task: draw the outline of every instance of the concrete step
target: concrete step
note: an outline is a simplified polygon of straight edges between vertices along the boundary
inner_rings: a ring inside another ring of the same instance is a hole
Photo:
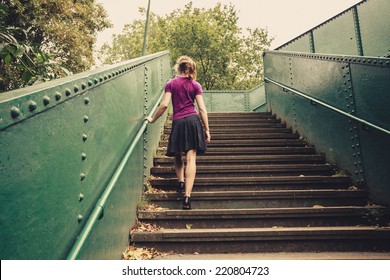
[[[258,165],[260,164],[246,165],[228,165],[220,164],[218,165],[208,165],[206,166],[202,165],[197,167],[197,178],[201,178],[206,177],[210,178],[217,177],[262,176],[270,176],[274,175],[279,176],[286,175],[284,176],[303,175],[320,175],[324,176],[333,174],[333,167],[328,164],[276,164],[272,165],[266,164]],[[159,166],[151,168],[151,174],[154,176],[168,178],[176,178],[175,166],[165,166],[163,167]]]
[[[256,164],[279,164],[277,163],[294,164],[302,163],[311,164],[325,164],[325,155],[259,155],[233,155],[225,156],[227,155],[209,156],[205,155],[197,158],[197,166],[208,165],[213,165],[218,164],[222,165],[237,164],[243,164],[247,165]],[[157,157],[154,159],[155,165],[161,165],[159,166],[167,165],[171,166],[174,159],[169,157]],[[185,161],[185,157],[183,157],[184,162]]]
[[[203,178],[195,178],[194,190],[203,192],[206,191],[217,191],[268,190],[281,190],[328,189],[348,189],[351,185],[351,180],[349,176],[270,176],[266,177],[225,177]],[[177,182],[177,178],[150,178],[149,182],[153,188],[167,191],[176,189]]]
[[[211,142],[206,146],[211,147],[278,147],[282,146],[293,147],[301,147],[306,146],[306,143],[301,139],[256,139],[215,139],[213,138]],[[160,147],[166,147],[168,143],[168,138],[160,140]]]
[[[390,227],[352,226],[337,226],[335,227],[297,227],[275,228],[235,228],[203,229],[165,229],[153,232],[138,232],[136,231],[131,233],[131,241],[137,246],[149,246],[163,252],[172,252],[183,254],[189,254],[198,253],[203,254],[210,253],[214,254],[219,253],[245,253],[268,252],[302,252],[325,251],[375,251],[390,250]]]
[[[363,190],[340,190],[325,189],[321,190],[284,190],[262,191],[225,191],[203,192],[196,192],[191,193],[192,209],[212,209],[216,208],[221,209],[248,208],[274,208],[297,207],[312,207],[316,205],[327,206],[343,206],[348,205],[363,206],[367,204],[367,192]],[[147,193],[146,197],[150,202],[163,208],[177,209],[181,209],[182,205],[182,196],[174,192],[167,192],[163,193]]]
[[[316,149],[312,146],[300,147],[224,147],[212,146],[208,145],[207,153],[203,154],[208,156],[215,155],[270,155],[293,154],[301,154],[305,155],[310,154],[314,154]],[[159,153],[166,153],[166,148],[161,147],[156,151]],[[203,156],[202,154],[198,156]]]
[[[246,127],[228,128],[222,127],[224,128],[210,128],[211,132],[212,132],[213,136],[222,134],[223,135],[233,135],[242,134],[246,135],[246,136],[255,134],[272,133],[292,133],[292,132],[291,128],[269,127],[252,127],[248,128]],[[164,129],[164,133],[168,135],[169,135],[171,129],[172,128],[168,127]]]
[[[201,209],[188,211],[186,210],[171,210],[147,211],[139,210],[138,215],[139,221],[156,225],[165,229],[170,228],[181,229],[232,228],[238,227],[243,228],[308,227],[331,226],[373,225],[381,224],[385,226],[388,219],[388,215],[385,217],[386,208],[378,206],[367,207],[363,206],[345,206],[323,207],[319,206],[315,207],[277,208],[223,209]]]
[[[243,127],[242,123],[235,123],[221,122],[217,122],[212,120],[210,121],[209,122],[209,126],[212,130],[219,129],[229,129],[233,130],[237,128],[244,128],[242,127],[249,128],[286,128],[286,124],[284,123],[279,122],[279,120],[275,120],[264,122],[252,122],[244,125]],[[171,122],[167,122],[164,128],[170,128],[172,127]]]

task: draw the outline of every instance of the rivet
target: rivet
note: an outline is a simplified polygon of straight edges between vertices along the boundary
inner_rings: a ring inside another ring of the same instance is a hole
[[[46,95],[45,95],[43,99],[43,104],[46,106],[50,104],[50,97]]]
[[[19,108],[14,106],[11,108],[11,117],[15,119],[15,118],[19,117],[21,113]]]
[[[79,201],[82,201],[84,198],[84,196],[81,192],[79,195]]]
[[[56,92],[55,95],[56,102],[57,101],[59,101],[62,97],[61,93],[60,92]]]
[[[99,77],[99,81],[102,82],[104,80],[103,77]]]
[[[148,168],[146,167],[148,166],[144,165],[144,169]]]
[[[86,124],[89,120],[88,116],[85,115],[84,117],[84,121]]]
[[[86,97],[84,100],[85,105],[89,104],[90,100],[90,99]]]
[[[94,80],[94,84],[97,84],[99,81],[96,77]]]
[[[32,112],[36,110],[37,108],[37,103],[33,101],[30,101],[28,107],[30,112]]]
[[[74,91],[76,94],[79,90],[79,88],[76,84],[74,87]]]
[[[83,218],[84,217],[80,214],[79,216],[78,214],[78,222],[81,222]]]
[[[66,96],[70,96],[71,94],[71,90],[67,88],[65,91]]]
[[[88,137],[85,133],[84,135],[83,133],[82,138],[84,142],[87,141]]]
[[[88,80],[88,86],[92,86],[93,84],[92,80]]]
[[[82,153],[81,155],[81,159],[84,161],[87,157],[86,153]]]
[[[82,182],[85,178],[87,176],[83,173],[80,173],[80,179]]]
[[[84,91],[87,87],[86,83],[82,83],[81,87]]]

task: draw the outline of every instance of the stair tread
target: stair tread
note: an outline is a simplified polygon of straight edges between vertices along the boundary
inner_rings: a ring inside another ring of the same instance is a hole
[[[337,195],[342,196],[346,195],[351,196],[359,196],[366,195],[367,191],[365,190],[355,190],[333,189],[320,189],[318,190],[271,190],[249,191],[209,191],[201,192],[193,191],[191,195],[191,199],[195,201],[200,198],[221,199],[229,198],[230,199],[240,199],[244,197],[255,199],[263,198],[284,197],[291,197],[295,199],[305,197],[322,196],[332,196]],[[149,198],[172,199],[176,200],[181,199],[176,192],[164,192],[162,193],[146,193]]]
[[[256,240],[265,240],[294,239],[298,240],[303,239],[334,239],[357,238],[375,238],[379,237],[387,239],[390,239],[390,227],[360,226],[328,226],[326,227],[288,227],[266,228],[223,228],[201,229],[163,229],[151,232],[132,232],[131,237],[132,241],[145,241],[145,238],[155,242],[164,242],[168,241],[184,242],[190,240],[195,242],[214,241],[220,241],[225,240],[229,241],[238,240],[243,240],[247,241]]]
[[[173,158],[154,156],[154,164],[149,181],[152,187],[151,191],[145,193],[146,197],[152,204],[151,210],[138,209],[138,220],[156,224],[156,230],[142,232],[136,230],[131,232],[131,241],[141,246],[150,246],[159,249],[185,253],[250,252],[316,250],[344,250],[354,248],[387,248],[390,237],[387,216],[388,208],[380,206],[367,206],[368,190],[353,188],[351,176],[335,174],[333,166],[327,163],[325,155],[316,153],[314,146],[307,144],[305,139],[270,112],[263,113],[209,113],[209,124],[211,129],[212,139],[205,154],[197,156],[197,174],[191,198],[193,207],[191,211],[181,209],[182,196],[174,191],[177,184]],[[168,136],[172,121],[168,120],[165,125],[158,152],[165,152]],[[187,224],[193,224],[192,229],[187,229]],[[382,226],[371,226],[373,222]]]
[[[315,207],[297,207],[291,208],[287,207],[279,208],[246,208],[224,209],[194,209],[190,211],[177,209],[163,209],[155,211],[151,210],[139,210],[139,219],[184,219],[188,218],[195,219],[216,219],[236,217],[237,218],[252,217],[254,216],[272,218],[279,216],[314,215],[329,215],[331,214],[336,215],[338,214],[343,215],[345,214],[360,215],[369,209],[373,209],[382,210],[386,208],[382,207],[368,208],[365,206],[327,206],[329,207],[321,206]]]

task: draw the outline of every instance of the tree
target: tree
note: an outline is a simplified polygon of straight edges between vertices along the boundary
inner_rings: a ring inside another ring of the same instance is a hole
[[[254,30],[248,29],[249,36],[245,37],[238,26],[238,17],[234,6],[217,4],[213,9],[194,8],[191,1],[183,9],[178,9],[163,18],[152,13],[149,19],[149,30],[147,46],[147,52],[152,53],[163,50],[169,50],[172,58],[172,63],[181,55],[190,55],[198,64],[198,80],[205,89],[245,89],[261,83],[263,79],[262,51],[270,46],[272,39],[268,39],[268,34],[267,30],[257,28]],[[132,24],[126,25],[121,35],[114,35],[112,45],[106,43],[100,51],[100,57],[104,63],[112,63],[140,56],[143,38],[143,32],[145,24],[145,20],[135,20]],[[140,13],[144,13],[146,9],[140,9]]]
[[[97,32],[111,26],[106,13],[101,4],[96,4],[94,0],[1,0],[0,31],[0,91],[10,90],[28,85],[37,81],[43,81],[64,76],[70,73],[77,73],[87,70],[94,64],[93,53],[93,48],[96,41]]]

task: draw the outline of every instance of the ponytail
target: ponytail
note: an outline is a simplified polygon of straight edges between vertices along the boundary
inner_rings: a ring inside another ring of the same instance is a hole
[[[188,77],[193,80],[196,80],[197,74],[196,68],[196,64],[190,57],[186,56],[182,56],[178,58],[175,67],[175,71],[179,74],[186,74],[188,71]]]

